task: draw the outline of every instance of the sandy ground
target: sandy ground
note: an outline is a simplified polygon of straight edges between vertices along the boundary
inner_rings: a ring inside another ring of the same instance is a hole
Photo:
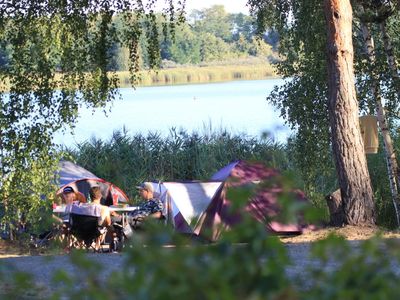
[[[23,245],[21,245],[15,242],[12,242],[0,239],[0,258],[14,257],[31,255],[32,253]]]
[[[365,240],[370,238],[379,233],[384,238],[389,238],[400,239],[400,231],[380,231],[379,228],[367,227],[363,227],[345,226],[347,227],[335,228],[327,228],[304,232],[303,234],[295,236],[281,237],[281,242],[289,244],[289,243],[300,244],[309,243],[326,238],[330,234],[334,234],[339,235],[350,241],[354,241]],[[37,251],[30,249],[25,245],[21,245],[0,239],[0,258],[27,256],[34,256],[41,255]]]
[[[48,283],[56,270],[62,266],[63,270],[72,275],[78,271],[76,267],[71,263],[69,255],[40,255],[36,252],[30,252],[26,248],[19,245],[0,240],[0,264],[7,267],[7,270],[15,270],[32,273],[37,284],[49,293]],[[313,242],[325,238],[331,233],[344,236],[350,243],[355,250],[359,248],[360,241],[369,238],[380,232],[375,228],[361,228],[348,226],[341,228],[330,228],[307,232],[302,235],[282,238],[290,258],[294,263],[287,267],[287,273],[290,278],[296,278],[304,273],[305,268],[311,265],[315,265],[316,261],[310,255],[310,248]],[[124,254],[105,253],[103,254],[88,254],[88,257],[103,267],[103,270],[108,270],[101,273],[100,277],[104,279],[114,271],[118,271],[124,264]],[[400,233],[386,231],[381,233],[383,238],[400,239]],[[395,265],[395,269],[400,271],[400,266]],[[329,267],[330,268],[335,268],[335,262]]]
[[[289,237],[281,237],[282,242],[287,243],[305,243],[312,242],[326,238],[330,234],[335,234],[341,236],[350,241],[354,241],[365,240],[370,238],[378,234],[385,238],[400,238],[400,231],[382,231],[376,227],[364,227],[347,226],[339,228],[326,228],[313,231],[309,231],[297,236]]]

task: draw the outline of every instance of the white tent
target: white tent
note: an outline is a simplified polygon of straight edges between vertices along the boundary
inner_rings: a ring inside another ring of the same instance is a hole
[[[217,181],[212,181],[208,182],[171,182],[153,183],[156,196],[162,200],[164,204],[164,214],[177,231],[187,233],[193,233],[198,234],[201,226],[200,221],[213,200],[219,192],[223,185],[223,182]]]

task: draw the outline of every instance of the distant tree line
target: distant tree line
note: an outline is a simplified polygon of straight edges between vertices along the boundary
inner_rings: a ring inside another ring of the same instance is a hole
[[[265,57],[269,62],[277,60],[273,50],[277,47],[278,39],[277,31],[266,31],[262,39],[256,39],[255,31],[254,18],[242,13],[233,14],[227,13],[223,5],[217,5],[201,10],[193,10],[187,17],[187,22],[175,22],[174,35],[169,31],[165,30],[165,36],[158,38],[160,52],[154,52],[146,37],[150,35],[154,28],[149,28],[147,20],[143,19],[141,28],[146,34],[139,40],[139,62],[141,70],[148,68],[154,58],[159,67],[173,67],[179,65],[208,63],[212,62],[252,57]],[[121,43],[112,42],[108,50],[110,58],[107,68],[111,71],[129,71],[129,49]],[[7,47],[1,47],[0,52],[0,68],[6,67],[9,62]],[[123,14],[113,17],[112,26],[115,31],[123,31]],[[167,22],[165,15],[155,14],[156,22],[161,31]],[[96,26],[101,26],[100,21]],[[156,38],[150,41],[157,41]]]

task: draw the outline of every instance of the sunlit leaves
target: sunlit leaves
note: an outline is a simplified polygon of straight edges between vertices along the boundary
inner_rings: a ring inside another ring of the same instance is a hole
[[[149,40],[148,45],[150,66],[157,66],[159,49],[159,30],[155,22],[155,5],[157,1],[150,1],[143,5],[142,1],[131,1],[117,0],[100,2],[95,0],[57,1],[31,0],[33,1],[1,1],[0,6],[0,58],[8,62],[0,71],[0,166],[2,177],[0,184],[0,193],[8,220],[20,218],[20,214],[16,214],[16,208],[24,215],[30,214],[31,207],[41,203],[40,195],[48,195],[45,184],[49,187],[54,168],[49,168],[49,173],[44,176],[41,169],[34,166],[48,167],[46,164],[55,159],[52,138],[54,131],[73,126],[78,114],[78,110],[81,105],[92,107],[103,107],[117,97],[118,78],[110,69],[111,55],[110,50],[113,44],[119,44],[129,49],[130,53],[132,78],[134,81],[138,58],[138,42],[142,35]],[[176,8],[173,1],[169,1],[170,21],[175,22],[183,15],[182,3]],[[119,30],[114,26],[113,19],[118,13],[129,17],[123,18],[123,25]],[[33,178],[40,181],[41,186],[32,185]],[[148,24],[146,32],[141,29],[140,23]],[[29,173],[31,177],[24,175]]]

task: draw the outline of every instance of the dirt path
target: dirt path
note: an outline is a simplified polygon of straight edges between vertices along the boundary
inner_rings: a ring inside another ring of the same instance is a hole
[[[35,281],[39,288],[48,291],[52,289],[49,284],[53,275],[56,271],[61,269],[72,276],[82,271],[75,267],[71,261],[69,255],[58,255],[56,256],[29,256],[9,257],[0,259],[0,264],[5,264],[7,270],[20,271],[30,273],[35,279]],[[307,267],[316,264],[316,260],[310,257],[310,246],[312,243],[286,243],[285,246],[287,248],[288,254],[293,264],[287,267],[287,274],[289,278],[295,278],[303,274]],[[123,267],[125,258],[123,254],[107,253],[102,254],[86,254],[89,259],[101,266],[99,276],[99,280],[104,280],[114,272]],[[350,241],[354,249],[358,248],[359,241]],[[330,267],[335,267],[334,262]]]
[[[31,273],[34,277],[37,284],[47,287],[55,271],[62,269],[71,275],[75,274],[80,271],[72,264],[69,255],[42,256],[38,255],[31,255],[32,253],[25,252],[13,245],[0,241],[0,265],[5,265],[8,270],[16,270]],[[369,228],[365,229],[347,227],[339,229],[326,229],[315,232],[309,232],[299,236],[284,238],[281,240],[284,242],[293,265],[288,266],[287,271],[289,278],[294,278],[303,273],[307,266],[316,265],[316,260],[310,257],[310,248],[313,242],[317,240],[322,239],[332,232],[345,236],[349,241],[353,249],[357,249],[361,240],[367,239],[376,234],[378,230]],[[124,265],[124,257],[122,254],[106,253],[104,254],[88,254],[89,258],[101,266],[103,271],[99,274],[101,279],[105,279],[111,272],[116,271]],[[382,237],[400,239],[400,234],[393,232],[385,232]],[[335,268],[334,261],[330,267]],[[400,271],[400,266],[395,266]]]

